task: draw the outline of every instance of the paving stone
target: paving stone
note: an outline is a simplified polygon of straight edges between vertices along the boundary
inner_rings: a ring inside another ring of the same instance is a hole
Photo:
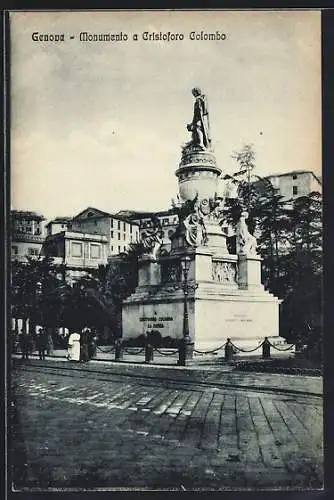
[[[289,390],[299,390],[293,398],[275,389],[279,384],[279,376],[262,376],[226,373],[227,385],[216,387],[209,382],[217,375],[207,372],[202,377],[192,371],[176,371],[172,375],[165,369],[158,373],[165,373],[167,378],[160,380],[138,376],[124,377],[107,371],[102,375],[76,368],[69,378],[65,369],[60,367],[52,375],[36,364],[15,367],[13,374],[13,391],[16,419],[13,423],[14,473],[15,484],[21,487],[57,488],[78,487],[113,487],[194,489],[261,488],[318,488],[322,486],[322,416],[321,399],[312,394],[308,396],[305,383],[292,377],[289,383]],[[251,385],[272,391],[266,392],[256,391]],[[317,383],[310,390],[316,394]]]

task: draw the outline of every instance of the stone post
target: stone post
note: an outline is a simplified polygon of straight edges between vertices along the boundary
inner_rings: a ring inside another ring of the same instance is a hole
[[[149,362],[153,361],[153,348],[151,344],[149,343],[148,342],[145,346],[145,363],[151,363]]]
[[[262,358],[264,359],[268,359],[271,357],[270,350],[270,342],[266,336],[265,338],[262,345]]]
[[[123,349],[123,345],[122,343],[118,338],[115,342],[115,361],[118,361],[123,360],[123,356],[124,352]]]
[[[193,359],[194,347],[194,342],[191,341],[191,339],[186,337],[187,338],[183,338],[180,340],[179,349],[179,356],[178,365],[182,366],[186,366],[186,361],[189,360]]]
[[[233,348],[230,337],[229,339],[228,337],[227,340],[225,347],[225,361],[232,361],[233,359]]]

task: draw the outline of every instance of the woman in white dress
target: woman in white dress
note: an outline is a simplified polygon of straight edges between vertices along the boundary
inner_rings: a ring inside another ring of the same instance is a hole
[[[67,359],[71,361],[80,361],[80,334],[76,333],[71,333],[68,340],[68,352]]]

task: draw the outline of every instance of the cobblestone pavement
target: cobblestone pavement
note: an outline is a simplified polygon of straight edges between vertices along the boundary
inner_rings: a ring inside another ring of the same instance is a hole
[[[12,429],[13,483],[16,489],[35,488],[97,488],[188,489],[279,488],[321,488],[323,479],[322,464],[322,411],[321,382],[315,378],[259,374],[227,373],[229,384],[219,384],[217,372],[206,372],[201,379],[200,372],[173,369],[169,376],[155,367],[142,372],[132,367],[132,375],[120,370],[120,374],[105,370],[98,371],[80,364],[73,370],[66,370],[65,363],[30,361],[26,363],[16,363],[12,371]],[[286,393],[279,382],[285,380]]]

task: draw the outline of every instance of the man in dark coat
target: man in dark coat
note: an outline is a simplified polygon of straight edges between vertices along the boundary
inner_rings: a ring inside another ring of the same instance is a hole
[[[40,328],[38,331],[37,338],[37,345],[38,349],[39,359],[44,360],[45,358],[45,354],[47,349],[48,343],[47,333],[46,333],[45,329]]]
[[[81,334],[80,339],[80,361],[87,362],[89,359],[88,349],[89,331],[87,328],[84,328]]]
[[[27,332],[23,331],[22,330],[20,337],[20,344],[22,352],[22,359],[29,359],[29,353],[31,349],[31,340],[30,336]]]
[[[96,344],[97,338],[95,334],[92,330],[90,330],[88,336],[88,358],[91,359],[95,357],[96,355]]]

